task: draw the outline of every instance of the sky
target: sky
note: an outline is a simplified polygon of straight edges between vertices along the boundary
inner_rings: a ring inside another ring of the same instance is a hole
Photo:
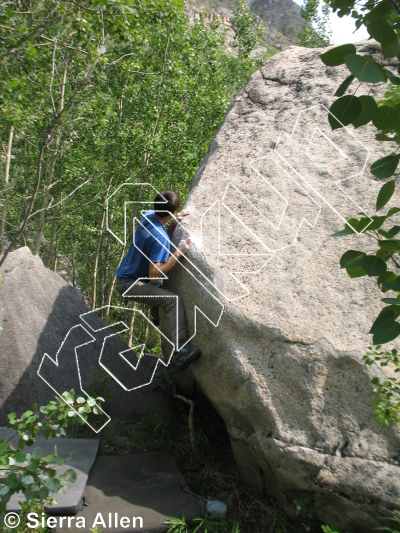
[[[332,30],[332,43],[337,45],[352,42],[357,42],[368,38],[369,36],[367,31],[364,26],[363,26],[353,34],[353,32],[355,29],[355,20],[349,16],[347,17],[339,18],[335,13],[331,13],[330,17],[330,21]],[[300,5],[303,4],[302,0],[296,0],[294,1]]]

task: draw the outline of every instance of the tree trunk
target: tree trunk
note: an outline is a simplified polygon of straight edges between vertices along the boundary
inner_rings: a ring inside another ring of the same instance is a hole
[[[141,173],[141,179],[144,183],[145,179],[146,181],[147,173],[153,148],[153,144],[157,131],[160,119],[162,112],[164,100],[160,103],[161,90],[164,76],[167,56],[169,44],[170,36],[168,35],[167,41],[164,53],[163,65],[160,78],[158,90],[156,107],[157,111],[157,116],[154,128],[149,146],[149,149],[145,148],[144,159],[144,166]]]
[[[107,320],[109,315],[109,308],[111,304],[111,301],[116,281],[116,274],[114,273],[113,279],[111,285],[108,295],[107,301],[106,303],[107,307],[105,311],[105,320]],[[122,251],[118,262],[118,267],[121,262],[125,252],[125,246],[124,246]]]
[[[48,175],[45,184],[43,191],[41,203],[39,218],[39,228],[36,235],[34,248],[33,255],[38,255],[40,250],[41,243],[45,226],[45,219],[46,207],[49,194],[50,187],[52,183],[54,171],[55,163],[57,158],[59,145],[61,137],[61,134],[59,134],[56,140],[55,153],[52,158]]]
[[[97,276],[99,261],[100,252],[103,240],[103,235],[105,222],[106,208],[106,204],[111,186],[113,178],[113,170],[111,170],[109,180],[104,199],[103,203],[101,224],[100,225],[100,236],[99,236],[96,248],[95,257],[92,275],[92,297],[91,308],[93,311],[96,307],[97,280]]]
[[[117,152],[117,148],[114,156],[113,156],[109,180],[103,204],[102,220],[100,226],[100,235],[97,243],[95,257],[95,261],[93,269],[92,278],[92,305],[91,307],[93,311],[96,306],[97,280],[97,276],[99,261],[99,256],[103,241],[104,228],[105,220],[106,208],[106,204],[113,178],[114,169],[114,165],[117,158],[118,150]],[[118,119],[118,131],[121,127],[122,115],[122,109],[123,105],[122,96],[118,102],[119,121]],[[104,315],[107,317],[108,313]]]
[[[136,302],[133,302],[132,312],[131,313],[129,327],[128,341],[127,344],[129,348],[132,348],[133,333],[134,323],[135,314],[136,306]]]
[[[11,125],[10,127],[7,148],[6,157],[5,171],[4,182],[4,200],[2,212],[2,217],[0,223],[0,256],[3,252],[3,243],[5,227],[7,210],[8,196],[8,191],[7,191],[9,179],[9,174],[11,154],[11,150],[13,137],[14,127]]]
[[[76,279],[77,281],[76,271],[75,262],[74,253],[74,249],[72,246],[72,258],[73,276],[73,286],[75,287],[77,286]]]
[[[59,231],[57,231],[56,237],[55,250],[55,254],[53,267],[53,271],[56,272],[57,266],[57,261],[58,245],[59,235]]]
[[[52,223],[52,230],[49,247],[48,254],[45,263],[44,263],[47,268],[49,268],[50,262],[52,257],[55,238],[56,234],[57,220],[59,213],[61,213],[61,204],[55,208],[54,219]],[[59,204],[58,203],[62,197],[61,188],[61,181],[60,183],[57,194],[56,200],[56,204]]]
[[[35,255],[39,254],[41,242],[45,225],[45,219],[46,207],[50,189],[53,179],[55,163],[57,158],[62,136],[62,121],[61,123],[60,129],[56,138],[54,155],[51,160],[49,172],[43,189],[43,194],[41,204],[41,210],[39,217],[39,228],[36,236],[33,254]],[[63,79],[61,89],[59,110],[61,111],[64,106],[64,99],[67,69],[67,61],[64,66]]]

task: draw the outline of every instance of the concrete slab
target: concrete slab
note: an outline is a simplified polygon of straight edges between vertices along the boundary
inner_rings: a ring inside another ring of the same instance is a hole
[[[166,516],[182,517],[182,512],[188,520],[200,515],[200,509],[191,495],[181,490],[187,486],[172,455],[168,452],[146,452],[133,455],[115,456],[98,456],[83,496],[90,503],[75,516],[75,525],[60,524],[55,528],[56,533],[69,533],[74,530],[87,532],[97,523],[99,531],[118,532],[135,532],[158,533],[165,532],[169,528],[163,523]],[[86,525],[82,530],[78,524],[78,519]]]
[[[57,452],[60,457],[66,458],[73,452],[72,458],[66,461],[65,465],[57,466],[57,470],[61,473],[72,467],[78,476],[75,482],[66,484],[66,494],[56,494],[57,504],[52,505],[50,513],[56,515],[73,515],[81,508],[84,490],[96,457],[99,445],[99,440],[95,439],[72,439],[68,438],[47,440],[43,437],[38,437],[35,444],[30,448],[25,448],[24,451],[28,451],[36,447],[40,447],[44,456],[54,453],[54,446],[57,445]],[[12,511],[19,512],[20,507],[18,502],[24,499],[23,494],[17,494],[12,497],[7,505],[7,511]],[[8,440],[15,434],[15,431],[9,428],[0,427],[0,438]],[[19,437],[15,437],[10,443],[17,444]]]

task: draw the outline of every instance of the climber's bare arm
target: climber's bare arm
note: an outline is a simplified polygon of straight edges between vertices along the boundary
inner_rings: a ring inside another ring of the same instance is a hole
[[[171,270],[179,258],[187,252],[193,244],[190,238],[187,238],[180,241],[175,252],[172,253],[166,262],[162,263],[149,263],[149,279],[156,279],[161,277],[160,271],[165,274]]]
[[[182,254],[178,251],[176,251],[168,258],[167,262],[161,263],[150,263],[149,268],[149,278],[154,279],[158,279],[162,277],[162,273],[166,274],[168,272],[172,269],[176,262]]]

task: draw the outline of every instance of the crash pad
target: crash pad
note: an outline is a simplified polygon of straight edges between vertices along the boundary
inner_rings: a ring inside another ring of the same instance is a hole
[[[61,474],[70,468],[74,469],[77,475],[75,483],[66,483],[66,490],[65,494],[59,493],[53,498],[58,502],[51,507],[50,514],[65,515],[73,515],[81,508],[84,490],[87,482],[89,473],[93,466],[97,453],[99,445],[99,439],[73,439],[69,438],[49,439],[39,436],[33,446],[24,448],[24,454],[37,447],[41,448],[43,457],[54,453],[54,447],[56,444],[58,456],[62,458],[68,458],[72,453],[72,457],[65,462],[65,464],[56,467],[57,471]],[[24,497],[21,493],[13,496],[7,504],[7,511],[12,511],[19,512],[20,508],[19,501],[23,501]],[[20,436],[12,438],[16,431],[9,428],[0,427],[0,438],[7,440],[11,439],[11,443],[16,445]]]
[[[89,532],[90,528],[98,526],[99,531],[118,532],[135,532],[158,533],[167,531],[168,527],[164,522],[165,516],[182,517],[183,513],[187,522],[201,513],[200,509],[191,494],[182,490],[188,488],[173,457],[168,451],[138,453],[133,455],[115,456],[98,456],[84,492],[84,502],[88,504],[75,517],[75,526],[71,523],[72,529],[66,523],[55,528],[56,533],[68,533],[72,530]],[[85,523],[85,529],[78,528],[78,519]]]

